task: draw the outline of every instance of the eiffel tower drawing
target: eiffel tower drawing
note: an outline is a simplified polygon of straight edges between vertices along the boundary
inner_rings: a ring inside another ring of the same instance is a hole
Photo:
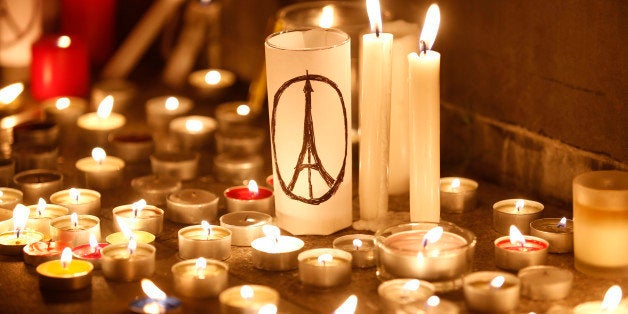
[[[314,92],[309,77],[308,71],[306,71],[306,78],[303,90],[305,97],[305,106],[303,136],[302,147],[297,162],[293,176],[288,186],[287,185],[288,190],[293,191],[296,183],[302,171],[307,170],[309,193],[309,197],[313,199],[312,178],[312,172],[317,171],[328,186],[329,187],[333,186],[334,181],[333,177],[326,171],[317,152],[315,140],[315,135],[313,126],[311,98],[311,93]]]

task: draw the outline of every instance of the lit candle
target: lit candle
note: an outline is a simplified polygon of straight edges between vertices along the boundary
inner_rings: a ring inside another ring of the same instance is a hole
[[[360,140],[359,187],[360,219],[365,220],[374,220],[384,217],[388,210],[388,168],[389,146],[390,112],[391,69],[393,35],[389,33],[381,33],[382,27],[379,0],[367,0],[366,2],[372,33],[363,35],[361,44],[360,71]]]
[[[226,288],[228,280],[228,265],[222,262],[210,259],[208,260],[203,257],[183,261],[173,265],[171,269],[174,279],[174,286],[176,291],[181,295],[189,297],[200,298],[215,297]]]
[[[91,107],[96,108],[106,97],[111,96],[115,99],[115,106],[111,109],[115,112],[122,112],[131,104],[133,104],[137,93],[137,85],[130,81],[123,79],[104,79],[93,84],[91,92]]]
[[[34,169],[20,172],[15,175],[13,179],[14,184],[23,192],[23,202],[33,204],[37,202],[39,198],[48,199],[51,194],[62,189],[63,183],[63,175],[58,171],[43,169]]]
[[[530,226],[530,235],[541,238],[549,242],[549,246],[548,253],[567,253],[573,251],[573,221],[564,217],[562,218],[548,218],[538,219],[532,222]]]
[[[141,285],[143,292],[148,296],[145,298],[137,298],[131,302],[130,307],[131,311],[138,313],[164,313],[177,310],[181,306],[181,301],[176,298],[167,296],[165,292],[160,289],[150,280],[145,278],[141,280]]]
[[[110,234],[105,238],[105,241],[110,244],[127,244],[133,239],[138,243],[143,243],[148,244],[152,243],[155,239],[155,235],[149,232],[140,230],[133,230],[127,225],[127,221],[122,220],[120,217],[115,217],[115,221],[117,225],[117,229],[121,230],[121,231]]]
[[[70,129],[74,127],[79,116],[83,115],[87,108],[87,102],[85,99],[76,97],[56,97],[54,98],[48,99],[42,102],[42,105],[46,118],[57,123],[63,129]]]
[[[27,121],[16,125],[13,129],[14,145],[18,146],[23,145],[56,146],[59,138],[59,127],[55,122],[49,121],[38,121]]]
[[[334,312],[334,314],[351,314],[355,313],[357,306],[358,302],[358,298],[354,295],[350,295]]]
[[[577,305],[573,310],[573,314],[598,314],[596,313],[623,314],[628,313],[628,306],[627,302],[622,302],[622,291],[621,287],[617,285],[613,285],[606,292],[602,302],[597,301],[587,302]]]
[[[46,146],[25,144],[23,145],[15,145],[12,154],[15,161],[17,171],[20,171],[30,169],[55,169],[57,166],[59,154],[59,150],[57,146]]]
[[[242,154],[222,153],[217,155],[213,159],[213,168],[216,178],[221,182],[233,184],[242,184],[242,182],[251,178],[257,178],[261,175],[264,164],[264,158],[258,154],[250,154],[246,155]]]
[[[284,271],[298,268],[298,256],[302,251],[304,244],[302,240],[295,237],[280,235],[280,231],[278,227],[271,225],[265,225],[261,228],[265,236],[256,239],[251,242],[252,252],[252,259],[254,267],[265,270],[278,271]]]
[[[412,223],[399,225],[380,230],[375,234],[376,240],[379,277],[385,280],[396,278],[415,278],[431,282],[439,292],[452,290],[460,287],[463,276],[471,269],[474,249],[477,241],[475,235],[470,231],[448,222],[441,221],[440,223]]]
[[[509,312],[517,308],[519,303],[520,283],[518,278],[511,274],[502,272],[482,271],[469,274],[464,277],[463,291],[467,306],[472,310],[483,312]]]
[[[256,239],[264,236],[263,227],[272,221],[272,217],[267,214],[255,211],[241,211],[224,214],[220,218],[220,225],[232,231],[232,245],[239,246],[251,246],[251,242]]]
[[[435,287],[430,283],[426,281],[421,281],[417,279],[394,279],[383,282],[379,285],[377,290],[379,295],[383,301],[383,306],[385,310],[391,313],[408,313],[417,312],[417,311],[427,299],[435,293]]]
[[[247,102],[243,101],[233,101],[229,102],[223,103],[217,106],[214,113],[218,124],[218,126],[221,131],[227,131],[235,127],[248,125],[252,121],[254,117],[251,111],[251,109]]]
[[[217,127],[217,123],[213,118],[206,116],[193,115],[191,116],[184,116],[173,119],[169,125],[169,130],[180,142],[181,148],[191,150],[206,148],[210,143],[211,137]]]
[[[440,61],[440,53],[431,50],[435,40],[440,21],[440,13],[437,5],[433,4],[428,10],[423,29],[419,41],[419,53],[413,52],[408,55],[409,71],[409,121],[410,145],[410,210],[410,221],[439,221],[440,217],[439,183],[440,177],[440,87],[439,79]]]
[[[266,133],[267,131],[261,128],[249,126],[239,126],[237,127],[233,127],[226,131],[219,130],[215,135],[216,145],[216,152],[219,153],[244,154],[244,155],[251,154],[260,154],[265,144],[267,143],[266,138]]]
[[[71,243],[71,247],[89,243],[90,234],[94,235],[99,242],[101,238],[100,225],[100,220],[98,217],[91,215],[79,215],[75,212],[70,215],[61,216],[51,220],[50,225],[50,234],[52,240],[57,241]]]
[[[461,213],[467,211],[475,209],[477,205],[477,192],[478,184],[476,181],[464,178],[454,177],[446,177],[440,179],[440,203],[441,209],[445,212]]]
[[[13,230],[1,233],[0,234],[0,254],[5,255],[22,255],[24,246],[32,243],[41,241],[45,236],[41,233],[33,230],[25,229],[30,210],[22,204],[18,204],[13,211]]]
[[[223,313],[255,314],[264,306],[270,304],[277,305],[280,299],[279,294],[277,291],[269,287],[258,285],[244,285],[229,288],[220,293],[219,298],[221,309]]]
[[[111,96],[106,96],[100,103],[96,112],[93,112],[82,115],[77,119],[77,124],[84,134],[83,138],[88,141],[88,144],[99,146],[105,146],[107,143],[109,134],[114,131],[119,129],[126,124],[126,118],[122,115],[118,113],[112,112],[114,102],[114,98]]]
[[[69,291],[83,289],[91,286],[93,265],[86,261],[72,260],[72,252],[71,248],[67,247],[62,250],[61,259],[45,262],[37,266],[36,270],[39,275],[39,284],[41,289],[46,290]]]
[[[145,106],[146,112],[147,124],[152,128],[156,130],[167,130],[171,120],[184,115],[192,109],[194,105],[192,100],[186,97],[178,96],[162,96],[158,97],[152,98],[147,101]]]
[[[152,135],[146,131],[142,130],[136,131],[121,131],[115,132],[110,135],[109,142],[112,153],[127,162],[135,163],[138,162],[142,162],[149,159],[149,157],[155,150],[155,145]]]
[[[204,220],[211,221],[215,221],[219,199],[216,195],[208,191],[200,189],[185,189],[169,194],[166,200],[167,207],[166,216],[169,220],[180,223],[193,224],[197,224]]]
[[[15,206],[23,201],[23,195],[22,191],[16,189],[5,187],[0,187],[0,208],[12,210]]]
[[[132,238],[127,244],[111,244],[105,247],[101,251],[101,266],[103,274],[105,278],[117,281],[133,281],[144,277],[148,277],[152,275],[155,269],[155,255],[156,251],[155,247],[149,244],[138,243]]]
[[[235,82],[236,78],[234,73],[223,69],[206,69],[192,72],[188,78],[188,83],[193,87],[194,87],[198,94],[202,96],[207,96],[214,95],[232,86]]]
[[[211,225],[206,221],[202,221],[200,225],[194,225],[183,228],[178,231],[178,240],[179,254],[180,258],[187,259],[201,257],[223,260],[227,259],[231,253],[231,231],[223,227]]]
[[[544,208],[543,204],[533,201],[522,199],[509,199],[497,202],[493,206],[493,227],[499,234],[509,234],[510,225],[514,225],[525,234],[530,234],[530,223],[540,218],[542,212]]]
[[[520,269],[528,266],[544,264],[547,254],[549,243],[541,238],[530,236],[523,236],[516,226],[512,225],[510,228],[510,235],[498,238],[494,241],[495,263],[497,267],[504,269],[516,271]]]
[[[37,205],[28,205],[29,211],[28,219],[26,225],[27,228],[37,231],[43,234],[45,240],[50,239],[50,223],[52,219],[68,214],[69,212],[68,208],[62,206],[51,204],[47,204],[43,198],[40,198]]]
[[[342,250],[324,248],[307,250],[298,255],[298,260],[299,278],[302,283],[322,288],[327,288],[346,284],[351,281],[351,262],[352,258],[351,254]]]
[[[76,162],[75,167],[83,173],[86,185],[91,188],[104,190],[116,187],[120,184],[123,178],[123,172],[125,165],[124,161],[119,158],[111,156],[107,156],[106,152],[100,146],[92,149],[91,155],[93,156],[80,159]]]
[[[33,266],[37,266],[42,263],[53,260],[59,259],[64,248],[69,247],[69,243],[57,242],[53,241],[49,240],[50,241],[43,241],[31,243],[25,246],[24,245],[23,254],[24,262],[29,265]]]
[[[71,188],[69,189],[60,191],[53,193],[50,197],[51,203],[68,208],[71,212],[75,212],[78,214],[87,214],[97,216],[100,214],[101,204],[101,194],[95,190]]]
[[[145,199],[147,203],[158,205],[165,205],[167,196],[181,189],[182,184],[178,179],[169,177],[161,177],[154,175],[149,175],[132,179],[131,184],[132,188],[138,193],[141,198]]]
[[[519,270],[518,275],[521,285],[521,295],[533,300],[550,301],[563,299],[567,297],[570,293],[574,276],[569,270],[557,267],[544,265],[530,266]]]
[[[352,256],[352,261],[353,267],[362,268],[366,268],[375,266],[375,258],[374,254],[375,246],[374,241],[375,237],[371,235],[361,234],[353,234],[344,236],[336,238],[333,242],[333,248],[340,249],[349,252]]]
[[[100,262],[102,255],[100,250],[110,244],[106,243],[99,243],[95,236],[92,233],[89,238],[89,243],[87,244],[77,246],[72,249],[72,253],[74,257],[80,260],[84,260],[89,262],[93,264],[95,269],[100,269]]]
[[[257,211],[272,215],[273,211],[273,191],[267,188],[258,186],[255,180],[250,180],[246,186],[237,186],[226,189],[223,194],[226,200],[226,205],[229,212],[244,211]]]
[[[196,152],[189,152],[185,151],[183,152],[157,152],[150,155],[151,168],[153,173],[158,176],[165,176],[175,178],[179,180],[186,181],[194,179],[197,176],[198,166],[200,158],[200,154]]]
[[[152,205],[148,205],[144,199],[140,199],[140,200],[128,205],[123,205],[115,207],[112,211],[113,217],[115,218],[114,225],[114,230],[121,231],[120,226],[122,224],[126,225],[132,230],[136,230],[149,232],[154,235],[159,236],[163,230],[163,221],[164,211],[161,209]]]
[[[22,100],[20,96],[24,90],[24,83],[18,82],[0,88],[0,113],[8,114],[18,109],[21,104]]]

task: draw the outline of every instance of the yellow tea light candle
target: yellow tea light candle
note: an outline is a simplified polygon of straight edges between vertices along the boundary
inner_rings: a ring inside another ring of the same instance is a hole
[[[5,187],[0,187],[0,208],[11,210],[13,210],[15,206],[23,201],[23,195],[22,191],[16,189]]]
[[[522,199],[508,199],[497,202],[493,206],[493,228],[499,233],[503,235],[509,234],[510,226],[514,225],[524,234],[530,234],[530,223],[540,218],[544,207],[541,203],[534,201]]]
[[[193,87],[194,87],[198,94],[202,96],[210,96],[215,95],[224,90],[232,86],[236,82],[236,77],[234,73],[223,69],[206,69],[192,72],[188,78],[188,83]]]
[[[101,250],[101,266],[103,274],[107,279],[118,281],[132,281],[151,276],[155,269],[155,255],[156,251],[155,247],[149,244],[138,243],[133,238],[128,244],[112,244],[107,246]]]
[[[28,218],[26,225],[27,228],[40,232],[44,235],[44,239],[46,240],[50,239],[50,223],[52,219],[68,214],[69,212],[68,208],[59,205],[51,204],[47,204],[43,198],[40,198],[37,205],[29,205],[28,207],[30,212]]]
[[[258,285],[243,285],[229,288],[220,293],[219,298],[222,313],[229,313],[252,314],[257,313],[264,306],[270,304],[275,305],[279,304],[280,297],[278,292],[270,287]]]
[[[351,281],[351,264],[352,258],[351,254],[342,250],[334,249],[322,248],[320,249],[313,249],[302,252],[298,256],[299,279],[304,284],[322,288],[327,288],[346,284]]]
[[[112,132],[119,129],[126,124],[126,118],[122,115],[118,113],[112,112],[114,102],[114,98],[110,95],[101,100],[97,111],[81,115],[76,122],[83,134],[82,138],[88,142],[86,144],[97,146],[103,146],[107,145],[108,136]]]
[[[518,278],[511,274],[503,272],[482,271],[469,274],[464,277],[463,291],[466,303],[471,310],[483,312],[508,312],[516,309],[519,303],[520,283]]]
[[[90,234],[93,234],[99,242],[101,238],[100,221],[98,217],[91,215],[79,215],[76,213],[71,213],[73,214],[58,217],[51,220],[50,225],[50,234],[52,240],[57,241],[71,243],[71,247],[89,243]]]
[[[151,205],[147,205],[145,200],[142,199],[132,204],[117,206],[112,211],[114,219],[114,230],[118,231],[122,231],[120,225],[123,224],[131,230],[145,231],[158,236],[160,235],[163,229],[163,221],[164,211],[157,207]]]
[[[184,296],[196,298],[201,298],[214,297],[218,295],[226,288],[228,280],[228,265],[222,262],[210,259],[208,260],[203,257],[195,259],[184,260],[172,266],[171,270],[174,278],[174,286],[177,293]]]
[[[435,289],[433,285],[426,281],[421,281],[417,279],[393,279],[384,282],[379,285],[377,290],[380,297],[383,301],[383,306],[385,310],[391,313],[408,313],[416,311],[427,299],[435,293]]]
[[[5,232],[0,234],[0,254],[5,255],[22,255],[23,247],[28,244],[41,241],[45,236],[41,233],[36,231],[25,229],[25,228],[29,213],[29,209],[22,204],[18,204],[13,211],[13,230]]]
[[[91,286],[93,265],[89,262],[78,260],[72,260],[72,251],[69,247],[65,247],[59,260],[45,262],[37,266],[36,270],[39,275],[39,284],[41,289],[46,290],[69,291],[83,289]]]
[[[182,228],[178,232],[178,237],[179,257],[183,259],[197,258],[198,257],[213,258],[219,260],[225,260],[231,255],[231,231],[226,228],[209,224],[206,220],[199,225],[195,225]]]
[[[220,225],[232,231],[232,245],[239,246],[251,246],[251,242],[256,239],[264,236],[263,227],[272,221],[272,217],[267,214],[255,211],[242,211],[238,212],[234,212],[225,214],[220,217]]]
[[[37,202],[39,198],[43,198],[47,200],[51,194],[60,190],[63,188],[63,175],[58,171],[43,169],[34,169],[32,170],[23,171],[16,174],[13,179],[14,184],[23,192],[23,202],[29,204],[33,204]]]
[[[83,173],[85,182],[88,187],[101,190],[111,189],[118,186],[122,182],[123,176],[123,171],[125,167],[125,162],[119,158],[111,156],[107,156],[106,152],[101,147],[96,147],[92,150],[91,157],[88,157],[80,159],[76,162],[75,166],[79,171]]]
[[[200,189],[185,189],[169,194],[166,200],[167,205],[166,218],[174,222],[190,224],[197,224],[204,220],[211,221],[215,221],[219,199],[216,195],[208,191]]]
[[[147,122],[148,126],[156,130],[167,131],[170,121],[186,114],[195,106],[192,100],[186,97],[173,95],[171,96],[165,96],[155,97],[148,100],[145,105]]]
[[[50,197],[50,202],[67,208],[72,212],[76,212],[78,214],[85,214],[97,216],[100,214],[101,204],[101,194],[96,190],[71,188],[69,189],[60,191],[53,193]]]
[[[280,229],[276,226],[267,224],[261,228],[265,236],[256,239],[251,242],[251,247],[253,248],[252,259],[254,267],[264,270],[277,271],[286,271],[298,268],[298,256],[303,251],[304,243],[301,239],[294,237],[280,235]]]

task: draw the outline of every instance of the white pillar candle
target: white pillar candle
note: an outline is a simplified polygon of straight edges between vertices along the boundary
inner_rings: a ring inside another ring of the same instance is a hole
[[[409,70],[409,94],[410,165],[410,221],[439,221],[440,217],[439,185],[440,177],[440,90],[439,82],[440,54],[431,50],[436,34],[440,20],[440,16],[437,5],[432,5],[428,11],[425,24],[420,39],[421,45],[419,54],[413,52],[408,55]]]
[[[388,174],[390,106],[392,47],[393,35],[388,33],[382,33],[381,16],[378,0],[367,1],[367,9],[371,23],[371,28],[374,33],[366,34],[362,36],[360,71],[361,75],[360,85],[360,115],[359,190],[360,220],[372,220],[384,217],[388,210]]]

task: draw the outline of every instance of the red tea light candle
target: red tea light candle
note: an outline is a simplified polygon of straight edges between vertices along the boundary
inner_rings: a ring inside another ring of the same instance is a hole
[[[51,204],[47,204],[43,198],[40,198],[37,205],[28,205],[29,211],[28,219],[26,225],[27,228],[37,231],[43,234],[45,240],[50,239],[50,223],[52,219],[68,214],[69,212],[68,208],[62,206]]]
[[[264,270],[277,271],[285,271],[299,268],[298,256],[302,251],[305,243],[299,238],[288,236],[282,236],[278,227],[271,225],[265,225],[261,228],[265,236],[256,239],[251,242],[251,247],[253,248],[252,259],[254,267]]]
[[[234,73],[223,69],[206,69],[192,72],[188,78],[188,82],[197,92],[200,96],[210,96],[218,93],[232,86],[235,82],[236,78]]]
[[[394,279],[383,282],[379,285],[377,290],[380,297],[383,301],[383,306],[386,311],[390,313],[409,313],[414,312],[424,304],[430,296],[434,295],[435,289],[433,285],[426,281],[421,281],[417,279]]]
[[[231,313],[252,314],[259,313],[261,308],[270,304],[277,306],[280,300],[280,296],[278,292],[270,287],[258,285],[243,285],[229,288],[220,293],[219,298],[222,313]]]
[[[99,243],[95,236],[92,234],[89,239],[89,244],[80,245],[72,249],[72,255],[76,258],[80,260],[88,261],[94,265],[94,269],[100,269],[100,262],[102,255],[100,250],[110,244],[106,243]]]
[[[51,194],[62,189],[63,183],[63,175],[59,172],[53,170],[41,169],[35,169],[31,170],[23,171],[16,174],[13,179],[14,184],[23,192],[23,202],[33,204],[37,202],[39,198],[48,199]]]
[[[495,313],[498,312],[503,313],[512,311],[516,309],[519,303],[520,287],[520,283],[518,278],[511,274],[502,272],[482,271],[469,274],[464,277],[463,291],[466,303],[470,310]]]
[[[76,213],[71,213],[73,214],[59,217],[51,220],[50,225],[50,234],[52,240],[57,241],[71,243],[71,247],[89,243],[90,235],[94,235],[99,242],[101,238],[100,221],[98,217],[91,215],[79,215]]]
[[[24,83],[18,82],[0,88],[0,114],[7,115],[17,110],[20,106],[22,102],[22,98],[21,96],[24,89]]]
[[[49,99],[42,102],[42,105],[46,118],[59,124],[62,128],[75,125],[78,118],[86,112],[87,108],[87,102],[85,99],[76,97],[57,97]]]
[[[335,239],[332,244],[333,248],[343,250],[349,252],[352,256],[352,266],[358,268],[367,268],[375,266],[375,258],[374,253],[375,247],[374,240],[374,236],[363,234],[354,234],[350,235],[342,236]]]
[[[24,262],[29,265],[33,266],[37,266],[42,263],[45,262],[59,259],[64,248],[69,247],[68,243],[57,242],[53,241],[41,241],[28,244],[23,249],[23,254]]]
[[[567,297],[571,290],[574,275],[568,270],[557,267],[544,265],[537,266],[530,266],[519,270],[518,275],[521,285],[521,295],[533,300],[546,301],[553,301],[563,299]]]
[[[219,199],[216,195],[208,191],[200,189],[185,189],[169,194],[166,201],[167,204],[166,217],[173,222],[189,224],[197,224],[204,220],[209,221],[215,221],[216,219],[217,207]]]
[[[199,162],[200,158],[200,154],[196,152],[189,152],[158,152],[150,155],[151,168],[153,173],[158,176],[163,176],[175,178],[179,180],[186,181],[194,179],[197,175]]]
[[[511,225],[515,225],[523,234],[530,234],[530,223],[535,220],[539,219],[544,208],[543,204],[533,201],[521,199],[509,199],[507,200],[499,201],[493,205],[493,228],[499,233],[504,235],[509,234],[509,229]]]
[[[451,177],[440,178],[440,194],[441,210],[448,212],[459,213],[475,209],[477,205],[477,194],[478,184],[476,181],[464,178]]]
[[[229,212],[246,211],[257,211],[272,215],[274,207],[273,191],[267,188],[258,186],[255,180],[250,180],[247,186],[237,186],[226,189],[223,194],[226,200],[226,205]]]
[[[207,221],[202,221],[200,225],[194,225],[183,228],[178,231],[178,237],[179,257],[183,259],[187,259],[200,257],[211,258],[219,260],[224,260],[230,257],[231,251],[231,231],[226,228],[209,224]]]
[[[587,302],[577,305],[573,310],[573,314],[597,314],[601,313],[618,314],[623,314],[628,313],[628,302],[622,302],[622,297],[623,293],[621,287],[617,285],[612,285],[607,291],[602,301],[595,301]]]
[[[209,146],[213,134],[217,127],[217,123],[213,118],[206,116],[193,115],[191,116],[184,116],[173,119],[169,125],[169,131],[179,140],[180,144],[183,149],[192,150],[201,149]]]
[[[36,231],[25,229],[26,224],[29,213],[29,209],[23,205],[18,204],[13,211],[13,222],[14,226],[12,231],[8,231],[0,234],[0,254],[5,255],[22,255],[24,246],[32,243],[41,241],[45,236],[41,233]]]
[[[510,235],[498,238],[494,241],[495,263],[497,267],[508,270],[517,271],[527,266],[540,265],[544,264],[547,254],[549,243],[541,238],[530,236],[525,236],[513,225],[510,229]]]
[[[215,111],[215,116],[218,123],[219,129],[222,131],[227,131],[233,128],[233,127],[242,126],[250,124],[254,117],[252,115],[250,106],[244,101],[232,101],[218,105]]]
[[[125,167],[125,162],[119,158],[111,156],[107,156],[106,152],[101,147],[92,148],[92,156],[80,159],[76,162],[75,167],[83,173],[85,182],[88,187],[101,190],[110,189],[119,186],[123,179],[123,171]]]
[[[149,175],[147,176],[139,177],[132,179],[131,184],[132,188],[138,193],[141,198],[145,199],[148,203],[156,205],[162,205],[166,204],[166,197],[170,194],[180,190],[182,185],[178,179],[169,177],[161,177],[154,175]]]
[[[151,205],[147,205],[145,200],[142,199],[129,205],[116,206],[112,211],[114,219],[114,230],[118,231],[122,231],[120,226],[123,224],[131,230],[145,231],[157,236],[159,236],[163,230],[163,223],[164,211],[157,207]]]
[[[44,36],[32,45],[32,56],[30,82],[30,87],[33,97],[38,100],[42,100],[57,96],[84,96],[88,94],[89,80],[89,64],[87,48],[83,42],[77,38],[64,35],[60,36]]]
[[[242,211],[238,212],[234,212],[225,214],[220,217],[220,225],[232,231],[232,245],[239,246],[251,246],[251,242],[256,239],[264,236],[263,227],[271,222],[272,218],[270,215],[254,211]]]
[[[541,238],[549,242],[549,253],[567,253],[573,251],[573,221],[565,217],[561,218],[544,218],[533,221],[530,226],[530,235]]]
[[[178,294],[188,297],[199,298],[205,298],[218,296],[226,287],[228,282],[228,265],[222,262],[210,259],[209,261],[203,257],[198,257],[200,258],[187,260],[174,264],[171,269],[174,279],[174,287]]]
[[[302,252],[298,256],[299,279],[304,284],[322,288],[327,288],[346,284],[351,281],[351,272],[352,258],[351,254],[342,250],[322,248],[320,249],[313,249]]]
[[[96,191],[88,189],[83,189],[71,188],[69,189],[60,191],[53,193],[50,197],[51,203],[67,208],[71,212],[75,212],[78,214],[84,214],[97,216],[100,214],[101,204],[101,194]]]
[[[77,260],[72,260],[72,251],[68,246],[62,250],[61,259],[45,262],[37,266],[36,270],[39,276],[39,284],[41,290],[71,291],[83,289],[91,286],[93,265],[89,262]]]
[[[168,129],[170,121],[186,114],[193,109],[194,105],[192,100],[186,97],[178,96],[162,96],[149,99],[146,103],[145,107],[148,126],[156,130],[161,130],[165,131]]]
[[[12,210],[16,207],[15,206],[23,201],[23,193],[19,190],[11,188],[5,187],[0,187],[0,208]]]
[[[99,146],[107,145],[108,138],[109,134],[123,127],[126,123],[126,118],[122,115],[118,113],[112,112],[114,102],[114,98],[111,96],[106,96],[100,103],[96,112],[92,112],[82,115],[78,118],[76,123],[83,133],[84,137],[88,144]]]
[[[129,307],[132,312],[137,313],[163,313],[177,311],[181,304],[180,300],[176,298],[167,296],[165,292],[160,289],[149,279],[141,279],[141,286],[143,291],[147,297],[143,298],[137,298],[130,303]]]
[[[116,132],[111,134],[109,138],[109,144],[114,155],[122,159],[126,162],[134,163],[148,160],[150,155],[154,152],[155,144],[153,140],[153,136],[149,133],[142,131],[128,131],[126,132]]]
[[[155,268],[155,255],[156,251],[155,247],[149,244],[137,243],[133,238],[128,244],[111,244],[101,249],[101,266],[103,274],[105,278],[116,281],[132,281],[151,276],[154,272]]]

